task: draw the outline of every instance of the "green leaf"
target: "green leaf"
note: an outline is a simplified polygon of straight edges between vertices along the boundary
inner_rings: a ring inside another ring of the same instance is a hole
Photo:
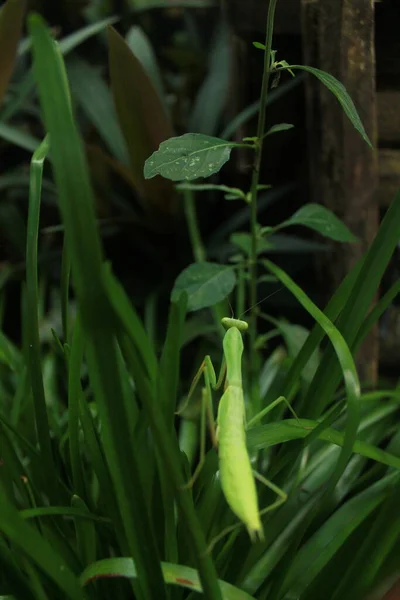
[[[266,136],[283,131],[286,131],[291,129],[294,128],[294,124],[285,123],[281,123],[273,126],[267,131]]]
[[[130,558],[121,557],[117,558],[104,559],[92,564],[86,568],[80,577],[82,586],[96,579],[113,577],[136,578],[137,572],[134,561]],[[203,591],[197,571],[193,568],[182,565],[162,562],[162,572],[166,583],[172,584],[201,593]],[[232,585],[220,580],[218,581],[221,591],[223,600],[252,600],[252,596]]]
[[[340,242],[354,242],[358,240],[338,217],[328,209],[321,205],[313,203],[309,203],[300,208],[293,216],[279,225],[276,229],[279,229],[295,225],[302,225],[312,229],[324,236]]]
[[[0,104],[2,100],[13,71],[16,56],[17,52],[18,42],[21,34],[24,14],[25,4],[24,0],[8,0],[3,5],[0,12]]]
[[[229,159],[232,148],[239,145],[222,139],[201,134],[188,133],[178,137],[171,138],[160,144],[160,148],[146,160],[144,171],[145,178],[149,179],[159,174],[174,181],[191,180],[203,177],[208,177],[218,172]]]
[[[171,294],[171,301],[176,302],[182,292],[188,293],[188,311],[193,311],[212,306],[220,302],[228,296],[232,291],[236,283],[236,276],[232,267],[215,263],[203,262],[193,264],[188,267],[178,276]]]
[[[310,73],[316,77],[335,95],[347,116],[355,128],[370,147],[372,148],[372,144],[366,132],[359,116],[356,108],[344,85],[331,75],[319,69],[312,67],[300,65],[289,65],[283,69],[288,70],[299,69]]]
[[[256,41],[257,42],[253,42],[253,46],[256,48],[264,51],[266,47],[265,44],[261,43]]]

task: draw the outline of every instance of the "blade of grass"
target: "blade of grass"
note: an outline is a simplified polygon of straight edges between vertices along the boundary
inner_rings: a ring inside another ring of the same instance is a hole
[[[36,600],[33,594],[28,580],[21,567],[15,560],[15,553],[10,549],[5,540],[1,539],[0,542],[0,567],[3,578],[3,590],[7,589],[13,592],[16,596],[5,596],[6,600],[16,600],[19,598],[23,598],[27,600]]]
[[[25,132],[13,126],[0,122],[0,137],[6,141],[18,146],[25,150],[29,152],[35,152],[38,147],[40,143],[40,140]]]
[[[387,557],[393,550],[394,545],[400,536],[400,519],[398,510],[400,497],[400,486],[398,480],[397,485],[393,485],[380,509],[376,518],[355,558],[350,564],[348,570],[342,578],[333,595],[332,600],[346,599],[366,597],[374,583],[379,583],[376,579]],[[365,565],[369,566],[365,570]]]
[[[84,340],[79,315],[77,315],[75,323],[72,345],[68,361],[68,424],[70,460],[72,475],[73,490],[79,497],[84,498],[86,489],[82,467],[82,460],[80,444],[79,400],[81,393],[81,380],[80,376],[83,359],[84,349]]]
[[[173,433],[179,379],[180,351],[186,308],[185,300],[172,304],[170,308],[168,327],[160,362],[157,391],[157,404],[163,412],[166,423]],[[169,562],[175,562],[179,560],[176,532],[175,508],[172,487],[169,478],[163,469],[161,458],[158,454],[158,460],[163,500],[165,527],[165,556]]]
[[[102,31],[109,25],[114,23],[119,19],[116,17],[110,17],[84,27],[60,40],[59,45],[61,54],[66,55],[76,47],[91,37]],[[27,98],[34,88],[34,77],[31,69],[18,85],[17,91],[14,98],[7,104],[2,112],[0,117],[3,122],[9,121],[12,117],[23,105]],[[28,38],[22,42],[18,54],[22,54],[31,48],[31,40]]]
[[[168,472],[175,489],[175,499],[184,519],[189,536],[189,542],[192,546],[203,587],[207,592],[207,597],[217,600],[220,596],[215,568],[211,559],[206,550],[206,545],[203,533],[194,509],[190,491],[185,489],[185,481],[182,474],[180,450],[175,437],[165,423],[156,401],[154,383],[144,376],[139,353],[140,349],[137,345],[140,337],[136,337],[136,330],[131,327],[130,315],[133,311],[125,312],[120,310],[118,300],[122,299],[121,289],[116,286],[108,286],[110,294],[117,293],[119,297],[111,299],[113,306],[117,308],[119,318],[123,324],[128,344],[125,353],[134,380],[137,386],[139,396],[143,403],[153,430],[155,440],[158,446],[159,455],[164,463],[164,467]],[[186,301],[183,293],[179,302]],[[124,348],[123,340],[121,344]]]
[[[285,272],[271,262],[266,259],[265,263],[268,268],[285,286],[296,298],[299,302],[317,322],[329,338],[339,361],[347,395],[347,420],[345,430],[344,441],[341,453],[327,489],[326,496],[330,495],[343,472],[352,453],[352,449],[357,433],[360,418],[359,409],[360,387],[357,372],[353,358],[344,338],[339,331],[328,318],[308,297],[294,282]]]
[[[43,381],[41,361],[41,348],[39,336],[38,300],[38,235],[40,215],[41,185],[44,161],[49,150],[49,141],[46,137],[32,157],[31,166],[31,176],[27,233],[26,258],[26,296],[28,355],[29,372],[32,390],[35,415],[35,424],[43,468],[43,475],[42,479],[47,493],[54,498],[54,483],[57,478],[56,469],[51,445],[50,432]]]
[[[71,501],[72,507],[87,515],[88,519],[77,518],[74,520],[76,533],[77,549],[82,565],[89,565],[96,561],[96,547],[97,543],[96,536],[96,530],[94,521],[90,518],[91,514],[83,500],[77,496],[73,496]]]
[[[303,370],[312,355],[325,336],[325,332],[318,323],[314,327],[297,356],[292,364],[286,377],[282,393],[286,397],[291,398],[298,384],[298,381]],[[362,259],[344,279],[324,310],[324,314],[334,323],[337,319],[348,299],[362,266]]]
[[[355,340],[362,325],[389,261],[398,243],[398,235],[400,224],[400,193],[398,193],[389,208],[383,220],[379,230],[369,250],[364,258],[362,267],[355,282],[351,293],[337,323],[337,325],[350,348],[354,347]],[[326,403],[330,401],[341,377],[340,368],[333,352],[329,349],[324,355],[307,395],[307,402],[304,408],[311,417],[320,415]]]
[[[356,352],[362,342],[371,330],[374,325],[388,308],[392,305],[393,301],[400,292],[400,281],[396,281],[389,289],[381,299],[375,305],[365,319],[358,332],[354,342],[354,352]]]
[[[291,418],[277,423],[272,423],[253,428],[249,430],[247,439],[249,448],[255,450],[260,450],[295,439],[306,438],[312,429],[316,429],[320,425],[318,421],[307,419],[299,419],[299,423]],[[353,452],[369,458],[400,470],[400,458],[373,445],[356,438],[352,446]],[[319,439],[332,443],[341,447],[344,445],[344,434],[333,428],[326,427],[318,436]]]
[[[385,498],[388,490],[399,478],[398,474],[394,473],[379,481],[374,485],[368,488],[363,492],[350,500],[335,512],[326,522],[310,539],[300,550],[290,568],[289,573],[284,585],[282,597],[299,597],[343,544],[349,536],[371,513]]]
[[[22,550],[29,560],[38,565],[55,583],[65,596],[65,598],[72,600],[84,600],[86,596],[79,583],[78,579],[50,544],[33,528],[23,521],[16,511],[6,499],[0,488],[0,506],[2,517],[0,524],[0,531],[9,538],[10,542]]]
[[[64,342],[68,343],[70,338],[69,323],[69,296],[70,274],[71,267],[68,246],[64,237],[62,253],[61,274],[60,292],[61,302],[61,309],[62,327]]]

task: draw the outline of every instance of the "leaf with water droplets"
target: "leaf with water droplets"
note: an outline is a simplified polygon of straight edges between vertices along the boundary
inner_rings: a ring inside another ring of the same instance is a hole
[[[292,217],[279,225],[276,229],[280,229],[286,227],[294,225],[302,225],[312,229],[324,236],[340,242],[356,242],[358,240],[341,220],[333,213],[322,205],[313,203],[309,203],[300,208]]]
[[[208,177],[218,172],[229,159],[232,148],[239,145],[216,137],[193,133],[189,133],[178,137],[171,138],[161,143],[158,150],[145,161],[144,172],[145,179],[149,179],[159,174],[166,178],[174,181],[191,180]]]

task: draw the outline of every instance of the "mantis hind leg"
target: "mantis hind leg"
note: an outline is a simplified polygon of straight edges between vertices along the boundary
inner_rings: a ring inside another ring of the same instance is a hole
[[[272,503],[260,511],[260,516],[277,508],[287,501],[287,494],[283,490],[259,473],[253,470],[254,477],[272,491],[277,494],[278,498]],[[210,553],[216,544],[227,535],[247,525],[240,521],[223,529],[218,535],[213,538],[207,548],[207,554]],[[260,541],[263,541],[263,537],[260,537]]]
[[[262,483],[277,495],[277,499],[272,503],[260,511],[260,515],[263,515],[277,508],[284,503],[287,499],[287,494],[280,488],[274,484],[269,480],[259,473],[255,471],[253,471],[255,478]]]
[[[247,428],[251,427],[258,422],[267,414],[277,406],[283,402],[284,402],[300,426],[299,418],[287,399],[283,396],[280,396],[257,414],[251,419],[247,422]]]

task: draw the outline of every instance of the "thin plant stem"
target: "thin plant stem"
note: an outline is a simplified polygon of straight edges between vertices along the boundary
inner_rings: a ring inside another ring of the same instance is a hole
[[[184,198],[184,208],[194,258],[197,263],[206,261],[207,256],[205,248],[203,244],[199,228],[196,208],[194,194],[193,190],[185,189],[183,190]],[[221,324],[222,317],[226,316],[222,308],[221,303],[212,307],[211,311],[213,315],[219,335],[223,338],[225,331]]]
[[[250,220],[251,246],[250,261],[250,304],[252,308],[250,314],[249,340],[250,342],[250,381],[252,393],[252,397],[257,397],[256,389],[257,355],[256,347],[257,325],[257,232],[257,201],[263,145],[263,138],[265,129],[266,117],[266,107],[271,70],[271,59],[272,43],[274,20],[277,0],[270,0],[267,19],[265,44],[263,74],[260,98],[260,106],[257,130],[257,141],[255,152],[252,176],[251,187]]]
[[[187,223],[194,257],[196,262],[203,262],[206,258],[206,253],[201,238],[200,231],[199,231],[197,215],[194,198],[194,194],[192,190],[183,190],[184,200],[184,206]]]

